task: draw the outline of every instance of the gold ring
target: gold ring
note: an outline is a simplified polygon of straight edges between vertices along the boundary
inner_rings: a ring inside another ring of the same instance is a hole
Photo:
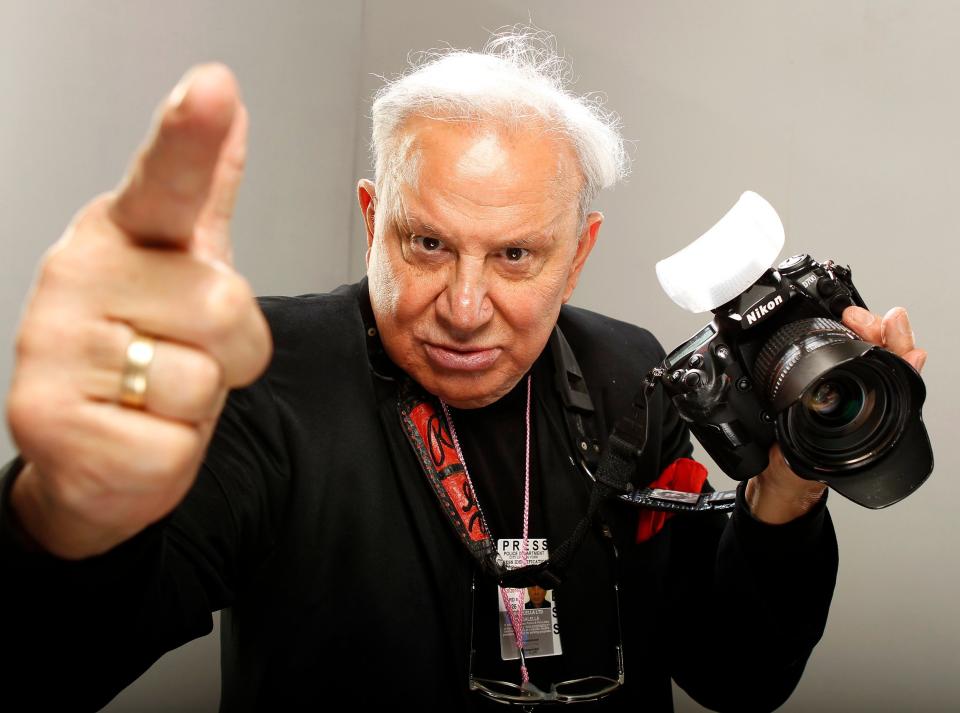
[[[150,337],[137,333],[128,346],[126,351],[124,368],[121,380],[120,396],[119,400],[122,405],[133,408],[142,409],[145,405],[148,382],[148,371],[155,354],[155,341]]]

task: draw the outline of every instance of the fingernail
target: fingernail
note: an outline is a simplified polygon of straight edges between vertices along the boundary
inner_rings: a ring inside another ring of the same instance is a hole
[[[193,79],[196,73],[192,68],[181,79],[171,92],[168,100],[171,108],[175,110],[181,106],[185,99]]]
[[[903,336],[912,336],[912,332],[906,312],[903,310],[899,310],[895,318],[895,325],[898,333]]]
[[[846,312],[847,319],[856,326],[861,327],[867,327],[874,321],[874,317],[871,312],[862,308],[854,306]]]
[[[917,370],[919,373],[923,369],[927,359],[927,355],[924,354],[919,357],[917,364]]]

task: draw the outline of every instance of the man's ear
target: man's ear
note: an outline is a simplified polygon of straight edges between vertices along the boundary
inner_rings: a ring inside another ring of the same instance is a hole
[[[359,179],[357,187],[359,205],[362,215],[366,233],[367,246],[366,259],[369,264],[370,251],[373,243],[375,231],[376,191],[374,183],[367,179]]]
[[[563,302],[566,303],[571,297],[576,286],[582,269],[597,240],[599,231],[604,218],[601,212],[593,211],[587,215],[584,228],[578,238],[578,243],[571,267],[563,297]]]

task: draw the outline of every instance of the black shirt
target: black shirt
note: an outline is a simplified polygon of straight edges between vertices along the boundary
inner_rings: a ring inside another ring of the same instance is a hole
[[[478,704],[467,692],[471,579],[476,566],[452,532],[399,425],[394,377],[377,366],[372,325],[364,320],[364,283],[325,294],[262,301],[274,338],[274,358],[266,374],[251,386],[231,393],[197,481],[182,503],[166,518],[104,556],[73,563],[24,549],[9,513],[9,489],[18,464],[4,472],[0,501],[0,605],[3,621],[0,705],[5,710],[96,710],[165,652],[212,629],[211,612],[222,608],[222,711],[316,709],[347,692],[353,705],[390,706],[407,699],[426,709],[470,709]],[[636,511],[607,510],[619,555],[615,569],[599,533],[590,533],[555,595],[564,643],[563,671],[546,677],[552,682],[578,672],[597,673],[616,639],[593,592],[608,592],[613,568],[620,584],[626,682],[623,694],[638,711],[671,711],[671,676],[704,706],[731,711],[771,710],[789,695],[824,627],[837,567],[836,544],[828,514],[822,505],[791,524],[775,527],[754,521],[741,498],[734,516],[674,518],[651,541],[635,543]],[[648,332],[590,312],[564,307],[558,321],[580,363],[604,434],[626,410],[643,374],[664,355]],[[534,367],[534,502],[540,501],[540,525],[552,544],[565,538],[583,514],[588,487],[572,462],[549,376],[541,379]],[[662,425],[661,462],[689,453],[689,436],[669,404],[657,399],[650,414]],[[503,525],[491,523],[494,534],[520,520],[505,510]],[[515,508],[523,501],[513,495],[496,503]],[[517,667],[512,661],[503,679],[516,681]],[[491,608],[497,595],[477,593]]]

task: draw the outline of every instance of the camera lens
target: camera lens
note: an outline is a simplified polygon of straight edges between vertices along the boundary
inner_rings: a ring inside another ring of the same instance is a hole
[[[863,408],[866,398],[862,385],[852,379],[834,376],[829,379],[823,379],[810,388],[803,396],[801,402],[813,421],[827,428],[844,426],[853,421]]]
[[[902,427],[903,410],[894,407],[899,397],[906,398],[889,372],[867,359],[847,363],[829,372],[811,386],[797,402],[781,415],[780,423],[786,439],[800,456],[817,465],[819,469],[841,470],[863,466],[881,457],[895,442]]]
[[[871,347],[838,322],[822,317],[788,323],[775,332],[763,346],[755,364],[757,382],[777,413],[777,436],[793,464],[820,474],[839,474],[860,469],[884,457],[897,440],[909,411],[910,395],[903,380],[883,361],[873,357]]]

